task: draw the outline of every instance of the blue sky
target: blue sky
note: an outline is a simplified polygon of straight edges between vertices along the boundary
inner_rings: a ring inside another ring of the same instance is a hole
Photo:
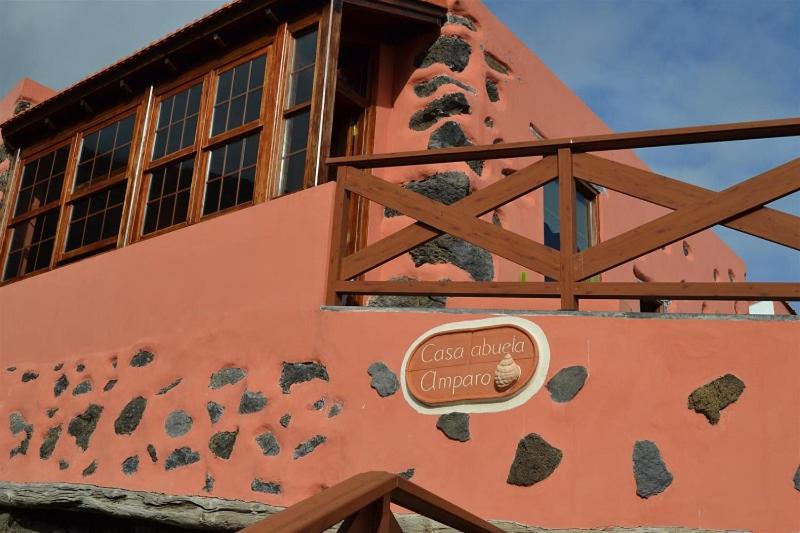
[[[571,89],[575,90],[613,130],[622,131],[800,116],[800,0],[483,0]],[[219,6],[222,2],[201,0],[31,1],[0,0],[0,95],[4,93],[26,75],[55,88],[63,88]],[[800,138],[781,139],[641,150],[638,154],[657,172],[717,190],[800,156]],[[716,231],[748,262],[748,279],[755,281],[796,281],[800,279],[800,253],[722,228]],[[772,206],[800,215],[800,193],[777,202]]]

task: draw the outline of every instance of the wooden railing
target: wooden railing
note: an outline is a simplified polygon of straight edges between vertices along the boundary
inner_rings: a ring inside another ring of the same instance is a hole
[[[390,503],[394,503],[409,510],[465,533],[502,533],[501,529],[422,488],[398,476],[384,472],[367,472],[352,477],[243,530],[242,533],[319,533],[341,522],[338,533],[403,533],[390,508]]]
[[[800,190],[800,157],[718,192],[598,157],[587,152],[778,137],[800,136],[800,118],[788,119],[559,139],[328,159],[327,165],[338,168],[327,303],[336,306],[344,295],[370,294],[509,297],[560,297],[562,310],[576,309],[580,298],[710,300],[800,300],[800,283],[735,282],[731,283],[683,282],[586,282],[593,276],[719,224],[800,251],[800,217],[766,207],[764,205]],[[556,281],[539,282],[364,281],[355,278],[442,234],[453,235]],[[361,169],[533,156],[543,156],[540,160],[449,206],[378,178]],[[670,213],[581,251],[577,251],[575,220],[576,180],[582,180],[674,210]],[[477,218],[554,180],[559,180],[560,251]],[[355,194],[415,219],[416,223],[348,255],[348,213]]]

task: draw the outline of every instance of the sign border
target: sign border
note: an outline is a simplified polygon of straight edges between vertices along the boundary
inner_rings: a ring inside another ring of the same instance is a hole
[[[549,367],[550,357],[549,344],[543,330],[535,323],[525,318],[510,317],[494,317],[474,320],[450,322],[430,329],[421,334],[409,347],[403,359],[400,378],[403,395],[407,403],[420,414],[443,414],[452,412],[479,413],[500,412],[512,409],[525,403],[544,385]],[[539,357],[539,362],[535,371],[528,383],[517,392],[514,396],[496,401],[486,400],[457,403],[433,407],[423,404],[412,397],[408,390],[406,378],[406,369],[411,356],[419,345],[427,339],[439,333],[488,328],[494,326],[515,326],[529,334],[536,344]]]

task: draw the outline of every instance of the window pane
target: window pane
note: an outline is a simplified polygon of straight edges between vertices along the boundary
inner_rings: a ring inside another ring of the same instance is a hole
[[[297,191],[303,188],[306,152],[310,112],[306,110],[286,120],[286,129],[284,142],[281,187],[279,191],[280,194]]]
[[[244,112],[245,96],[241,95],[231,100],[228,115],[226,130],[230,130],[242,125],[244,117]]]
[[[255,178],[256,156],[259,138],[258,133],[220,147],[211,152],[204,199],[203,210],[204,216],[230,207],[251,201],[253,197],[253,185]]]
[[[160,104],[159,124],[156,133],[152,157],[153,161],[194,144],[197,120],[199,112],[202,83],[199,83],[164,100]],[[171,111],[171,115],[167,117],[167,113]]]
[[[194,158],[172,163],[157,170],[149,176],[150,185],[145,212],[145,221],[142,233],[146,234],[187,221],[189,194],[191,187],[191,178],[194,168]]]
[[[82,145],[78,169],[76,176],[74,189],[78,190],[82,186],[99,182],[108,179],[125,170],[129,160],[131,139],[136,115],[132,114],[91,134],[85,136]]]
[[[544,187],[544,244],[557,250],[560,250],[560,234],[559,211],[559,197],[558,180],[549,181]]]
[[[286,158],[284,162],[284,184],[282,193],[288,193],[297,191],[303,189],[304,185],[304,176],[306,152],[302,151]]]
[[[73,205],[65,250],[71,251],[114,236],[118,233],[121,223],[121,219],[127,182],[123,181],[113,186],[76,201]]]
[[[15,217],[60,199],[69,148],[68,146],[64,146],[37,159],[26,163],[23,168],[21,182],[14,212]]]
[[[253,121],[258,118],[263,90],[264,72],[266,61],[266,56],[260,56],[219,74],[211,132],[212,136],[219,134]]]
[[[560,249],[559,193],[558,181],[554,180],[544,185],[544,234],[545,244],[555,249]],[[591,221],[591,206],[594,196],[579,188],[576,192],[576,245],[578,251],[583,251],[592,245],[593,239]]]
[[[295,39],[295,49],[294,66],[293,70],[298,70],[303,67],[313,64],[316,58],[317,31],[315,30]]]
[[[4,281],[48,267],[51,261],[59,214],[59,209],[54,209],[10,227],[10,243],[3,273]]]

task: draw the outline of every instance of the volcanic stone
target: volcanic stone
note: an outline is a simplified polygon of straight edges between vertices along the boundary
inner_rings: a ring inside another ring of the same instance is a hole
[[[191,430],[193,422],[192,417],[186,412],[182,410],[176,411],[169,414],[165,421],[164,427],[167,434],[171,437],[177,437],[185,435]]]
[[[448,235],[443,235],[414,248],[409,252],[416,267],[426,264],[436,264],[449,263],[467,272],[475,281],[491,281],[494,277],[494,268],[492,256],[488,251],[464,240]]]
[[[281,485],[275,482],[268,482],[258,479],[254,479],[251,484],[251,490],[255,492],[259,492],[269,494],[281,494]]]
[[[69,469],[69,463],[63,459],[60,459],[59,462],[59,469],[62,470],[66,470],[68,467]]]
[[[289,394],[292,385],[310,381],[314,379],[320,379],[324,381],[329,381],[329,376],[325,365],[318,362],[309,361],[295,363],[283,362],[281,375],[279,383],[283,394]]]
[[[586,368],[582,366],[572,366],[560,370],[557,374],[550,379],[546,386],[553,400],[559,403],[563,403],[568,402],[574,398],[584,385],[588,375]]]
[[[318,411],[323,409],[325,404],[325,401],[323,397],[312,404],[313,409]]]
[[[267,456],[273,456],[278,455],[280,451],[280,447],[279,443],[274,435],[271,431],[266,431],[256,437],[256,441],[261,449],[263,454]]]
[[[25,436],[21,442],[14,448],[10,452],[10,457],[14,457],[17,455],[26,455],[33,433],[33,425],[28,423],[20,412],[14,412],[9,415],[10,428],[12,435],[16,435],[21,432],[25,432]]]
[[[440,87],[444,85],[454,85],[473,94],[477,93],[474,88],[456,79],[446,75],[439,75],[427,81],[418,83],[414,87],[414,91],[417,96],[423,98],[431,95]]]
[[[229,459],[233,450],[239,432],[238,428],[234,431],[226,431],[215,433],[209,440],[209,448],[215,456],[224,459]]]
[[[200,458],[200,454],[188,447],[182,447],[172,451],[165,461],[165,470],[169,471],[176,468],[185,466],[199,462]]]
[[[794,488],[799,491],[800,491],[800,466],[798,466],[798,467],[793,478]]]
[[[446,24],[454,24],[462,26],[467,28],[473,31],[477,31],[474,22],[470,18],[452,13],[448,11],[446,19]]]
[[[117,383],[119,381],[115,379],[112,379],[107,382],[103,388],[103,391],[106,392],[111,391]]]
[[[470,440],[469,423],[469,415],[465,413],[454,412],[445,414],[440,416],[437,422],[437,428],[443,432],[449,439],[464,442]]]
[[[69,381],[65,374],[62,374],[55,383],[54,388],[54,396],[57,397],[61,395],[69,386]]]
[[[182,379],[183,378],[178,378],[166,386],[160,389],[156,394],[159,395],[163,395],[165,394],[181,383]]]
[[[688,407],[699,413],[701,413],[706,417],[710,424],[714,425],[718,423],[720,419],[720,411],[736,401],[745,389],[745,384],[738,378],[732,374],[726,374],[697,389],[690,394],[688,398]]]
[[[490,102],[497,103],[500,99],[498,85],[496,81],[490,78],[486,78],[485,86]]]
[[[341,413],[342,409],[342,405],[339,403],[333,403],[329,409],[328,414],[328,418],[332,418],[339,415]]]
[[[514,460],[507,479],[507,483],[520,486],[530,486],[545,479],[551,475],[560,464],[562,457],[562,451],[552,446],[536,433],[531,433],[521,439],[518,444]]]
[[[440,296],[413,296],[391,295],[378,295],[370,298],[367,305],[368,307],[389,308],[397,307],[398,308],[445,308],[447,298]],[[413,278],[404,276],[393,277],[388,281],[404,283],[417,280]]]
[[[27,371],[25,372],[24,372],[21,378],[22,383],[23,382],[27,382],[35,380],[39,377],[39,374],[35,372],[31,371]]]
[[[493,127],[494,127],[494,120],[490,117],[486,117],[484,120],[484,122],[485,126],[490,128]]]
[[[252,392],[252,391],[245,390],[241,398],[239,406],[239,414],[249,414],[261,411],[267,404],[267,398],[259,391]]]
[[[114,426],[116,434],[120,435],[127,434],[132,434],[138,426],[145,410],[147,402],[145,398],[140,396],[131,400],[122,410],[120,414],[115,421]]]
[[[85,477],[91,476],[97,469],[98,465],[96,461],[94,461],[82,471],[82,476]]]
[[[668,470],[655,443],[646,441],[636,441],[633,451],[633,471],[637,487],[636,491],[637,495],[643,498],[648,498],[664,491],[673,482],[673,476]]]
[[[63,368],[64,364],[62,361],[54,366],[53,371],[59,371]]]
[[[487,65],[492,69],[500,73],[505,74],[509,74],[509,67],[489,52],[484,51],[484,58]]]
[[[424,179],[407,183],[402,186],[405,188],[446,205],[450,205],[464,198],[470,194],[470,181],[468,177],[465,173],[457,171],[448,171],[437,173]],[[384,213],[385,217],[393,217],[402,214],[393,208],[385,208]]]
[[[56,413],[58,412],[59,408],[49,408],[46,413],[48,418],[53,418]]]
[[[430,46],[426,52],[416,59],[416,66],[419,68],[424,68],[437,63],[442,63],[449,67],[453,72],[462,72],[468,64],[471,53],[471,47],[465,40],[460,37],[452,35],[440,35],[436,41]]]
[[[470,142],[460,125],[453,121],[448,121],[432,133],[428,143],[428,149],[435,149],[453,147],[471,146],[475,143]],[[478,160],[476,161],[467,161],[468,166],[477,174],[481,176],[484,165],[484,161]]]
[[[146,366],[152,362],[154,358],[154,354],[149,351],[145,350],[141,350],[132,357],[130,362],[130,366],[135,367],[142,367]]]
[[[409,121],[409,128],[416,131],[423,131],[429,128],[442,118],[458,115],[467,115],[471,113],[471,109],[464,94],[462,93],[449,93],[428,103],[424,108],[414,113]]]
[[[78,415],[71,420],[68,426],[68,434],[74,437],[78,446],[85,451],[88,447],[90,438],[95,430],[98,422],[103,411],[103,407],[96,404],[90,404],[84,412]]]
[[[385,397],[390,396],[397,392],[399,385],[399,381],[397,377],[385,363],[381,362],[373,362],[368,368],[368,373],[371,377],[371,387],[376,390],[381,397]]]
[[[287,428],[289,425],[292,417],[291,414],[287,413],[280,418],[279,422],[282,427]]]
[[[404,479],[409,480],[414,476],[415,472],[415,468],[410,468],[402,472],[398,473],[398,476],[402,477]]]
[[[15,435],[23,431],[28,425],[23,415],[19,412],[12,412],[9,416],[9,424],[10,430],[14,436]]]
[[[122,464],[122,470],[123,474],[127,475],[131,475],[135,474],[138,470],[139,464],[139,458],[137,454],[136,456],[132,456],[125,459]]]
[[[319,445],[323,444],[327,440],[325,436],[320,435],[316,435],[305,441],[299,444],[295,449],[293,455],[293,459],[298,459],[307,455],[316,449]]]
[[[203,488],[204,492],[208,493],[212,492],[214,487],[215,479],[211,474],[207,473],[206,472],[205,478],[205,482]]]
[[[154,463],[158,460],[156,451],[155,447],[151,444],[148,444],[147,449],[146,447],[149,456],[150,456],[152,462]]]
[[[16,367],[12,366],[6,368],[6,371],[10,372],[14,372],[18,369]]]
[[[246,375],[246,371],[240,368],[234,368],[223,368],[211,375],[209,387],[212,389],[218,389],[224,386],[234,384],[243,379]]]
[[[207,409],[211,423],[214,424],[219,421],[223,414],[225,409],[223,405],[213,401],[209,401],[207,404]]]
[[[80,373],[84,371],[86,367],[85,366],[83,363],[80,363],[76,365],[76,371]]]
[[[47,432],[39,451],[40,459],[45,460],[50,458],[60,437],[62,430],[62,425],[51,427]]]
[[[92,388],[91,381],[87,379],[78,384],[73,390],[72,393],[73,397],[91,392]]]

